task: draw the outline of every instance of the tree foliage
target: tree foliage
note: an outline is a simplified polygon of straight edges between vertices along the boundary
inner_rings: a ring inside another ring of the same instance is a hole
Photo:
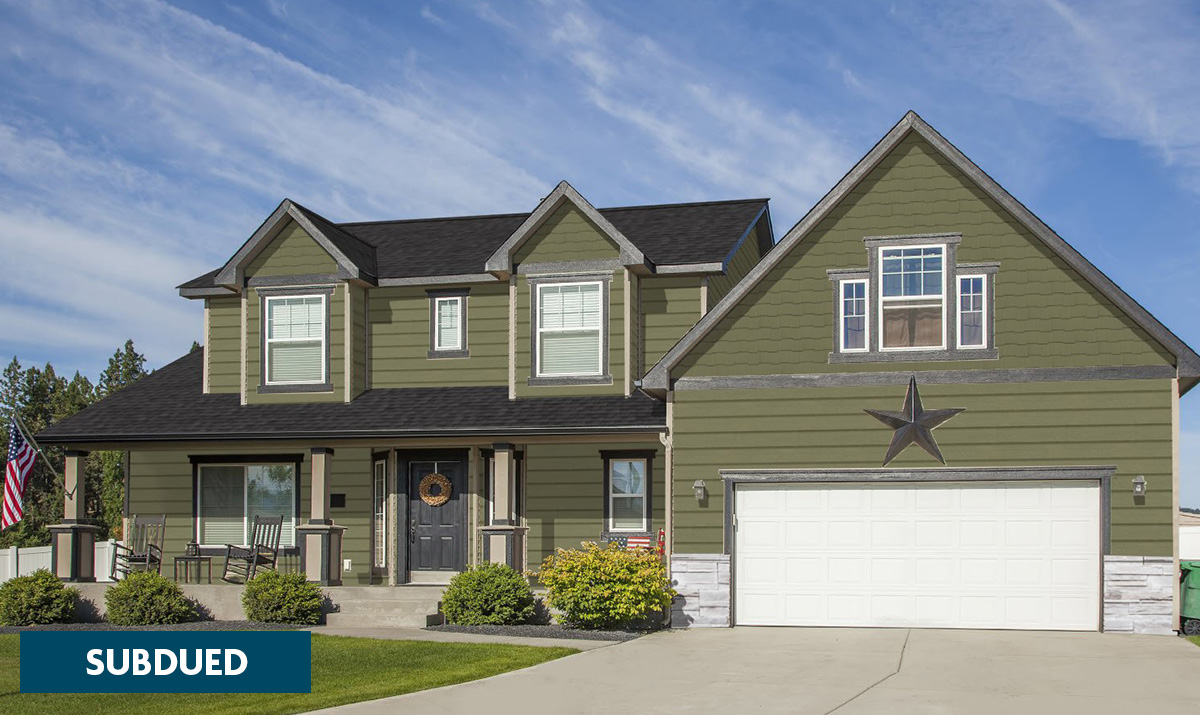
[[[25,367],[14,357],[0,375],[0,403],[13,408],[32,436],[53,424],[114,393],[146,375],[145,360],[130,340],[115,352],[95,385],[78,371],[69,379],[58,374],[52,365]],[[53,472],[40,457],[36,460],[27,481],[24,497],[24,518],[16,525],[0,533],[0,547],[45,545],[49,543],[48,526],[59,523],[63,516],[63,451],[56,446],[42,445],[43,452],[54,467]],[[108,452],[90,453],[84,464],[85,511],[101,528],[100,539],[120,538],[124,497],[124,452]],[[9,422],[6,410],[0,421],[0,438],[5,449],[8,443]]]

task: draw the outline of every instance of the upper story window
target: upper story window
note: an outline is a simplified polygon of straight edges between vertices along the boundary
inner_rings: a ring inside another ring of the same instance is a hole
[[[264,371],[266,385],[293,385],[322,384],[326,382],[327,326],[327,295],[283,295],[265,297],[265,330]]]
[[[601,281],[590,282],[544,283],[536,285],[536,376],[543,377],[601,376],[604,372],[605,364],[603,353],[605,325],[604,287]]]
[[[880,308],[881,346],[883,350],[941,349],[945,346],[944,246],[922,246],[880,250]]]
[[[961,234],[929,234],[913,236],[871,237],[864,239],[868,252],[868,267],[831,269],[827,272],[834,285],[834,343],[830,358],[831,363],[987,359],[999,357],[994,337],[993,296],[998,263],[957,264]]]
[[[427,292],[430,303],[430,341],[429,358],[462,358],[469,357],[467,341],[467,303],[468,293],[466,289],[451,289],[447,290],[431,290]]]

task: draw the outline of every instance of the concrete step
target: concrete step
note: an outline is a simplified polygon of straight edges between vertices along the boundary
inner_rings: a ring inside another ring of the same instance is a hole
[[[402,601],[354,601],[337,603],[337,613],[371,613],[386,614],[390,613],[405,614],[434,613],[438,611],[439,600],[406,600]]]
[[[333,627],[397,627],[422,628],[431,625],[439,625],[444,621],[440,615],[420,614],[385,613],[366,613],[360,612],[348,613],[341,612],[326,614],[326,625]]]

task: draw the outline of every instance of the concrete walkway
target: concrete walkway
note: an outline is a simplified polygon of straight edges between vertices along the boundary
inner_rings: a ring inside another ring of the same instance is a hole
[[[388,627],[342,627],[318,626],[305,629],[313,633],[325,635],[371,638],[390,640],[406,640],[444,642],[494,643],[546,647],[566,647],[584,651],[616,645],[618,641],[554,638],[536,638],[436,631],[431,631],[418,628]]]
[[[832,713],[843,715],[926,713],[1010,713],[1167,714],[1200,713],[1200,648],[1178,637],[987,631],[736,628],[661,633],[479,681],[322,711],[361,715],[398,712],[476,715],[481,712],[610,714],[614,712],[663,713]]]

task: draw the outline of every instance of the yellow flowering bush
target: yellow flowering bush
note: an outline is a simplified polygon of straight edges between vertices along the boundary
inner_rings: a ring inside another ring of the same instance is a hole
[[[587,629],[604,629],[637,626],[647,621],[649,617],[669,606],[675,594],[663,562],[656,553],[645,550],[629,551],[614,543],[604,546],[585,542],[581,550],[558,549],[543,562],[538,577],[540,582],[548,591],[547,601],[550,606],[561,611],[567,625]]]

